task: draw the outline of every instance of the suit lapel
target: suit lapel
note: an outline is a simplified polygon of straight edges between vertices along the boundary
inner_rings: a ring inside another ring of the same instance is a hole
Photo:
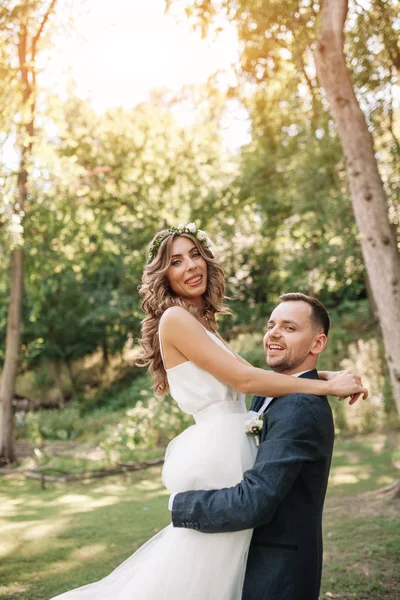
[[[269,410],[271,406],[275,401],[279,399],[279,397],[274,397],[268,405],[263,413],[263,425],[261,433],[261,440],[263,441],[266,436],[268,428],[268,424],[267,423],[268,419],[266,417]],[[299,376],[299,378],[319,379],[317,370],[316,369],[308,371]],[[252,410],[258,410],[260,409],[265,398],[261,398],[261,402],[257,402],[257,408]],[[259,396],[253,398],[253,402],[257,398],[257,399],[261,397],[257,397]]]
[[[265,400],[265,397],[259,396],[253,396],[250,408],[251,411],[255,411],[256,412],[260,409],[262,405]]]

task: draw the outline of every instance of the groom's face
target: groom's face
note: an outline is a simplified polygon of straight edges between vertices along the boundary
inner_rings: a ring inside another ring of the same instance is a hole
[[[282,373],[291,374],[315,368],[318,356],[325,346],[326,338],[321,327],[317,326],[312,319],[312,307],[304,301],[288,301],[280,303],[273,311],[268,322],[267,332],[264,338],[264,347],[267,363],[274,371]]]

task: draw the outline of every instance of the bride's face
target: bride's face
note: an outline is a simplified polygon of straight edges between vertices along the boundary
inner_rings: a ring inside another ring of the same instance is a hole
[[[171,262],[166,274],[167,279],[171,288],[175,294],[193,303],[198,304],[207,287],[207,264],[192,240],[186,237],[181,236],[173,239],[171,250]]]

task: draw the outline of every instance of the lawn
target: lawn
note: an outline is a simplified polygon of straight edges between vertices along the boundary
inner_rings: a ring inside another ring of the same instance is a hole
[[[388,435],[373,434],[350,440],[336,442],[327,500],[324,515],[324,568],[320,599],[335,598],[342,600],[397,600],[400,596],[400,499],[390,501],[386,497],[371,492],[388,485],[400,477],[399,433],[392,433]]]
[[[167,503],[168,494],[160,483],[160,467],[154,467],[145,471],[129,473],[126,480],[118,476],[84,484],[49,484],[41,491],[39,482],[3,476],[0,480],[1,527],[0,564],[0,600],[47,600],[55,594],[100,578],[108,573],[153,534],[169,522]],[[321,599],[334,598],[345,600],[395,600],[400,578],[397,572],[400,561],[400,501],[389,501],[369,492],[390,483],[400,476],[397,433],[389,435],[377,434],[337,441],[324,519],[325,559]]]

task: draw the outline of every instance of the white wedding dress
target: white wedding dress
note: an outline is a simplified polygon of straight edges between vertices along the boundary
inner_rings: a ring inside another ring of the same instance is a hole
[[[54,600],[240,600],[248,552],[252,531],[248,530],[233,533],[205,534],[191,529],[175,528],[171,524],[153,537],[104,579],[57,596]],[[243,395],[189,361],[167,370],[171,395],[184,412],[192,414],[196,424],[187,429],[168,445],[162,477],[165,487],[172,492],[200,489],[211,489],[232,486],[241,481],[244,471],[253,465],[256,453],[254,439],[244,433],[244,421],[248,418]],[[229,353],[230,351],[218,337],[206,330],[212,339]]]

